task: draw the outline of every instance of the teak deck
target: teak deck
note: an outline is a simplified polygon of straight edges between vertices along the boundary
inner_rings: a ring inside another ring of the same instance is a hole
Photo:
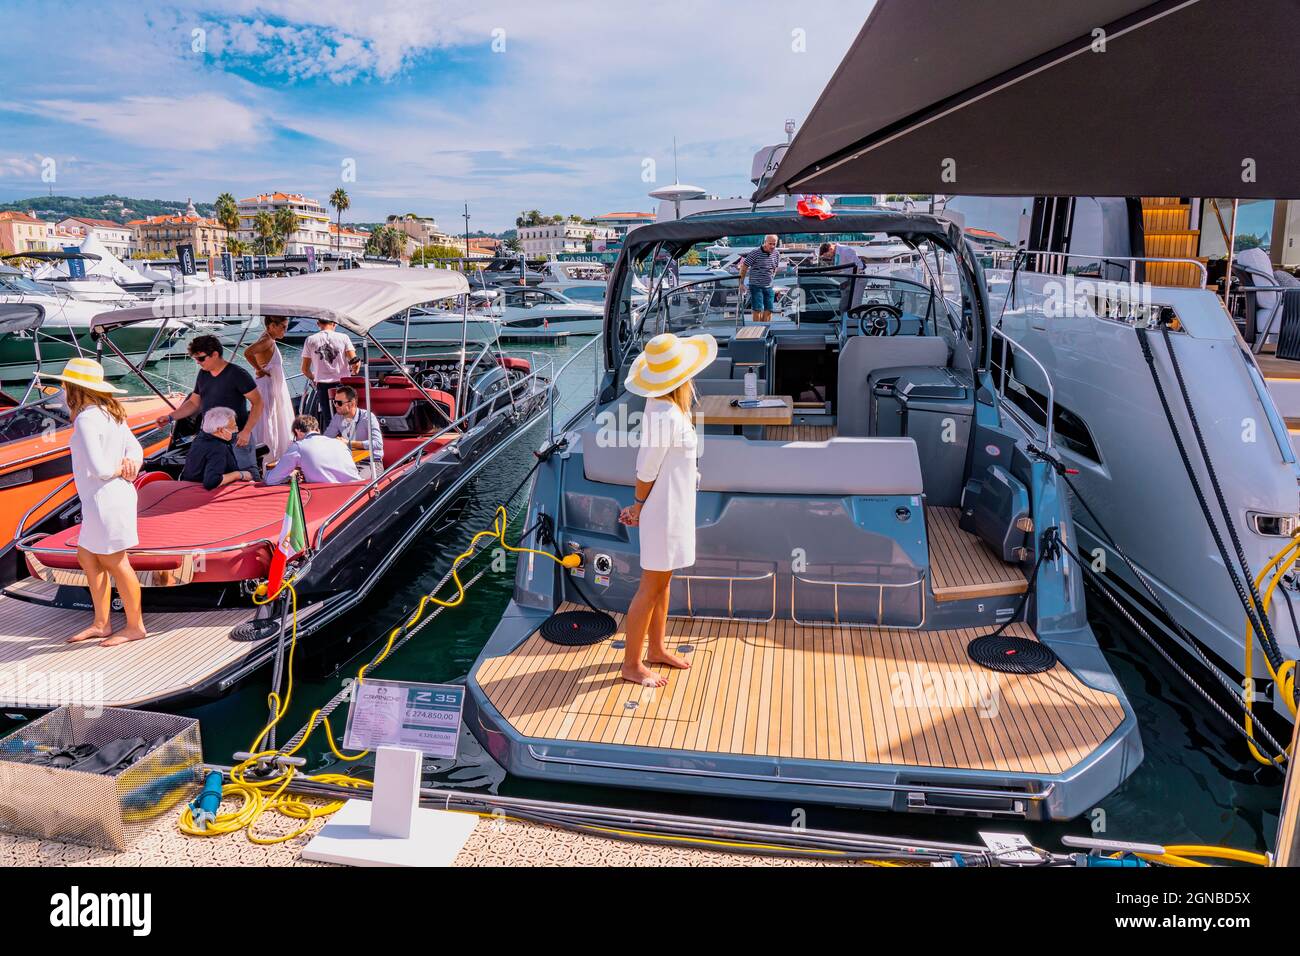
[[[495,708],[525,737],[701,752],[866,763],[1057,774],[1079,763],[1120,726],[1124,713],[1117,697],[1085,685],[1062,665],[1036,675],[1005,675],[979,668],[967,659],[965,645],[988,628],[915,631],[855,627],[810,629],[782,619],[766,623],[669,619],[669,647],[690,646],[690,670],[660,669],[670,677],[665,688],[642,688],[619,679],[622,652],[609,640],[593,646],[573,648],[550,644],[536,632],[510,654],[484,661],[475,677]],[[1030,628],[1018,622],[1008,633],[1033,638]]]
[[[926,517],[933,593],[937,602],[1018,594],[1027,591],[1027,579],[1019,566],[1004,563],[982,540],[959,527],[960,509],[944,507],[926,507]]]
[[[836,425],[791,425],[770,425],[765,427],[763,436],[764,440],[779,441],[826,441],[836,437]]]
[[[98,642],[68,644],[65,639],[91,623],[90,611],[55,608],[0,594],[0,705],[42,708],[68,702],[63,695],[94,697],[103,706],[133,706],[187,691],[259,645],[229,640],[230,629],[252,618],[253,609],[241,608],[203,612],[145,613],[145,623],[151,635],[143,640],[111,648],[100,647]],[[52,592],[55,586],[30,579],[10,587],[31,593]],[[121,614],[112,615],[113,627],[124,625]]]

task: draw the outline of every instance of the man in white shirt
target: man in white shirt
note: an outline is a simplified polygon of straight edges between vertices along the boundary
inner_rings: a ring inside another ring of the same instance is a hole
[[[330,400],[330,391],[338,386],[343,378],[357,371],[360,361],[348,336],[337,330],[335,321],[322,318],[317,320],[319,331],[308,337],[303,346],[301,367],[304,375],[315,388],[315,415],[321,420],[328,420],[331,413]]]
[[[320,434],[318,422],[312,415],[299,415],[293,420],[292,429],[295,440],[266,476],[266,484],[286,483],[296,468],[307,482],[337,483],[358,481],[360,477],[350,451],[344,443]]]
[[[324,432],[325,437],[340,439],[352,452],[365,451],[377,471],[383,471],[383,438],[378,418],[365,409],[359,408],[357,391],[350,386],[342,385],[335,390],[332,401],[334,413]]]

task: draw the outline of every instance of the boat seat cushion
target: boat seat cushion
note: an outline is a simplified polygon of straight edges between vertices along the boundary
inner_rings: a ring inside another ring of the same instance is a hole
[[[707,435],[702,437],[702,452],[699,459],[700,491],[760,494],[919,495],[924,491],[917,447],[911,438],[834,438],[824,441],[759,441],[731,435]],[[581,435],[585,477],[592,481],[622,485],[634,485],[638,435],[589,429]]]
[[[290,486],[240,482],[208,491],[198,482],[156,481],[138,489],[138,518],[139,550],[205,551],[204,567],[194,580],[227,581],[264,577],[269,563],[271,542],[277,538],[283,521]],[[365,481],[341,483],[303,483],[299,485],[309,540],[326,520],[364,485]],[[76,555],[47,552],[42,548],[76,549],[79,526],[73,526],[42,539],[35,548],[37,559],[50,567],[77,569]],[[160,570],[180,567],[179,556],[131,554],[130,561],[135,570]]]
[[[846,340],[839,358],[836,414],[839,434],[849,436],[870,434],[870,397],[868,391],[868,379],[876,369],[916,366],[947,366],[949,359],[948,341],[936,336],[855,336]]]

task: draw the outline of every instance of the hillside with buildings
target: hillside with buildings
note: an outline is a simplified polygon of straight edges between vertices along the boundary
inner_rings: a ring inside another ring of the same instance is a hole
[[[27,213],[43,220],[59,221],[68,218],[83,218],[103,220],[123,224],[130,220],[154,216],[183,214],[188,202],[181,200],[144,199],[108,194],[88,197],[37,195],[0,204],[0,212],[11,211]],[[194,205],[199,215],[210,217],[215,214],[214,204],[199,202]]]

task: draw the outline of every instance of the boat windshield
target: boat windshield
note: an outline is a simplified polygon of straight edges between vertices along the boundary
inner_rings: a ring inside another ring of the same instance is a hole
[[[37,401],[16,407],[0,410],[0,443],[7,443],[34,438],[71,424],[61,391]]]
[[[58,291],[27,276],[18,274],[5,273],[0,275],[0,294],[39,295],[49,297]]]

